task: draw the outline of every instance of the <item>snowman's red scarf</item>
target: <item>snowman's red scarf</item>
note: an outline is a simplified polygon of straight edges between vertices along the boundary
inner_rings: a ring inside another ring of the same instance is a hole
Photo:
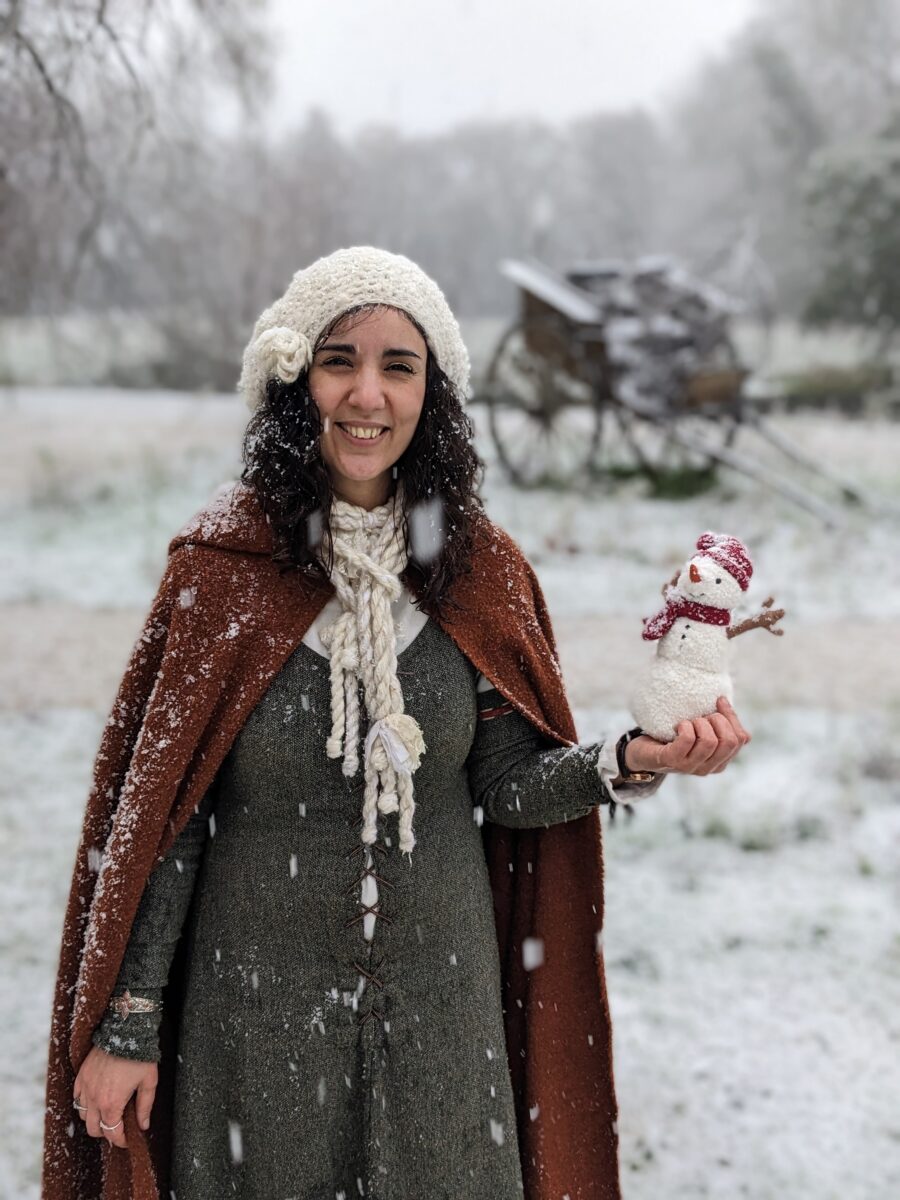
[[[729,624],[730,618],[729,610],[689,600],[673,589],[666,596],[665,606],[653,618],[643,618],[645,627],[641,636],[646,640],[654,640],[662,637],[671,627],[676,619],[681,616],[688,617],[698,622],[720,626]]]

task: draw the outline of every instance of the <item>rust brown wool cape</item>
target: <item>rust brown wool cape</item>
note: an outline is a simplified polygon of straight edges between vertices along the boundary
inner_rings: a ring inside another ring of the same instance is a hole
[[[158,1089],[148,1132],[139,1130],[133,1097],[125,1110],[126,1150],[89,1136],[72,1103],[74,1081],[111,996],[145,882],[203,797],[240,729],[333,591],[330,582],[292,572],[281,575],[271,556],[272,534],[254,491],[239,482],[225,486],[171,541],[166,571],[131,655],[98,748],[65,918],[50,1037],[42,1188],[43,1200],[157,1200],[168,1195],[175,1045],[183,986],[177,953],[165,994]],[[603,922],[603,870],[601,828],[598,807],[585,816],[538,829],[513,829],[486,822],[481,829],[492,890],[501,969],[508,1062],[514,1091],[525,1200],[619,1200],[617,1112],[613,1073],[611,1028],[600,934]],[[532,568],[511,537],[481,513],[470,573],[457,580],[452,594],[459,604],[441,624],[465,655],[530,722],[565,746],[577,741],[545,600]],[[544,963],[529,972],[521,962],[525,937],[543,939]]]

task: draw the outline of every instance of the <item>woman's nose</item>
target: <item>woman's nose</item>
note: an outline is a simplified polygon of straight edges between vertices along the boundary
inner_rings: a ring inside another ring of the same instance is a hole
[[[374,409],[384,408],[385,402],[384,390],[380,373],[377,368],[371,369],[363,367],[357,373],[353,381],[349,397],[350,401],[359,408]]]

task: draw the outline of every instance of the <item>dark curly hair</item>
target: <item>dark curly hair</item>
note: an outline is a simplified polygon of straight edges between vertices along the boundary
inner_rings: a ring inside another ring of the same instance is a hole
[[[474,431],[457,389],[438,366],[429,348],[426,363],[426,383],[423,407],[410,444],[393,467],[394,479],[402,479],[402,530],[409,549],[409,560],[401,576],[409,586],[411,577],[416,577],[421,595],[417,606],[429,614],[449,617],[449,607],[460,607],[450,594],[454,580],[470,571],[478,518],[484,511],[478,491],[485,466],[473,447]],[[329,524],[334,493],[330,474],[320,452],[321,418],[308,386],[308,368],[291,384],[269,379],[264,400],[252,416],[244,434],[242,481],[255,489],[273,532],[273,559],[283,573],[292,570],[328,578],[334,563]],[[314,353],[350,313],[367,314],[390,306],[366,303],[345,311],[327,325],[316,341]],[[427,337],[419,322],[404,312],[426,341]]]

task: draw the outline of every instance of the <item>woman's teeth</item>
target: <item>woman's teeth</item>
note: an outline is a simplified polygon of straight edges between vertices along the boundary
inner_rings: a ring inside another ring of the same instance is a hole
[[[371,427],[358,427],[342,423],[338,423],[340,428],[354,437],[371,440],[379,436],[385,431],[384,427],[375,428]]]

